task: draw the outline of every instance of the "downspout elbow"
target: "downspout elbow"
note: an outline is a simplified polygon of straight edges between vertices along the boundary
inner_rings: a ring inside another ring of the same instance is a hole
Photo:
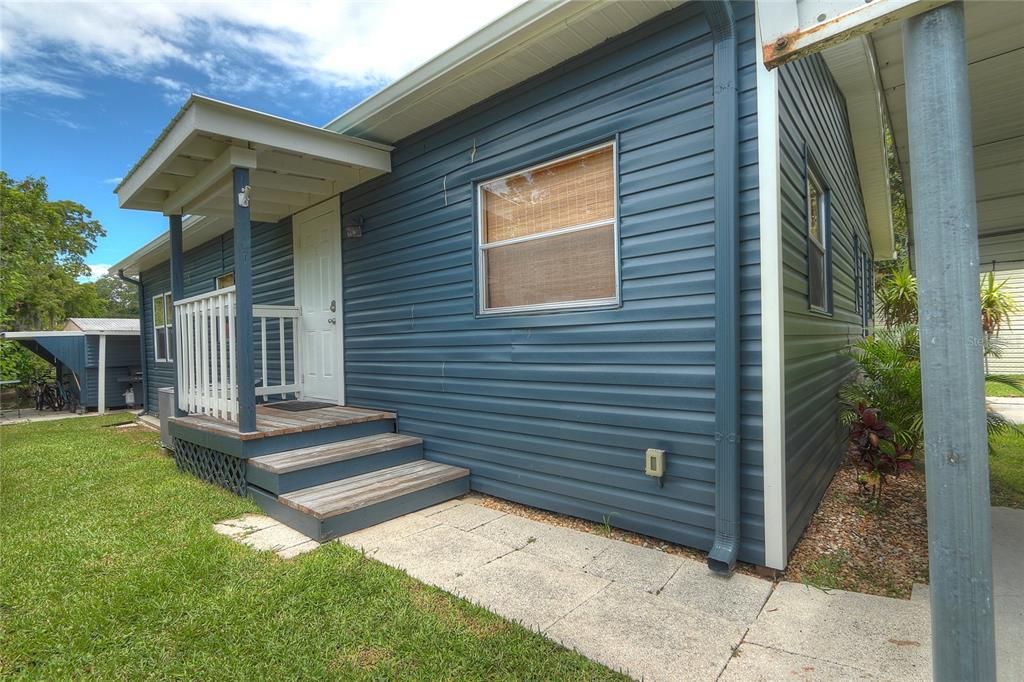
[[[705,14],[714,40],[713,69],[715,228],[715,506],[715,537],[708,558],[709,569],[719,573],[730,573],[737,563],[741,542],[739,400],[740,389],[739,316],[739,234],[738,219],[739,197],[739,133],[737,89],[738,67],[735,17],[729,0],[704,3]]]

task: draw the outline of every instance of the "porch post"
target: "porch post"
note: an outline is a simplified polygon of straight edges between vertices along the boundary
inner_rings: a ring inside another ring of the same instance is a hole
[[[236,291],[236,349],[237,365],[236,369],[238,404],[238,425],[240,433],[256,431],[253,320],[251,229],[250,210],[247,199],[240,201],[240,195],[249,187],[249,168],[235,167],[233,171],[233,228],[234,276]]]
[[[916,262],[918,277],[928,519],[933,676],[937,680],[995,680],[995,659],[991,541],[991,521],[979,286],[979,259],[970,102],[962,4],[958,2],[939,7],[905,21],[903,35]]]
[[[184,298],[183,257],[182,234],[182,215],[168,215],[169,223],[171,293],[174,303]],[[182,358],[175,358],[173,377],[173,382],[175,399],[174,416],[185,416],[186,412],[179,407],[180,395],[180,388],[178,378],[178,365]],[[167,352],[176,345],[176,340],[172,340]],[[173,327],[173,333],[177,335],[177,326],[176,323]]]

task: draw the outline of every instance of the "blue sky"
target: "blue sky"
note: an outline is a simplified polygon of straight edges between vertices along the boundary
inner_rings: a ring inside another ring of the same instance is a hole
[[[144,152],[192,91],[303,122],[321,125],[368,95],[512,8],[518,0],[410,0],[363,2],[177,2],[173,3],[83,2],[1,2],[0,12],[0,166],[13,177],[46,176],[52,199],[70,199],[84,204],[108,231],[87,261],[99,272],[166,230],[166,219],[159,214],[118,209],[113,190],[120,178]]]

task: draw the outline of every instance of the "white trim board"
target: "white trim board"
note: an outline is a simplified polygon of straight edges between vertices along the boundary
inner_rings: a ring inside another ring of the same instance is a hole
[[[788,554],[785,443],[784,321],[780,167],[779,96],[778,72],[765,68],[762,52],[757,50],[758,58],[756,69],[758,127],[758,160],[761,267],[762,409],[764,526],[766,566],[780,570],[785,568]]]

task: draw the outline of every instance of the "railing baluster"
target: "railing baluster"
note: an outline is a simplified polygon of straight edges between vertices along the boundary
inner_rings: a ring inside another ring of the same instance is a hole
[[[223,295],[218,298],[217,332],[218,344],[220,355],[220,360],[218,370],[218,417],[227,419],[227,398],[224,387],[225,381],[226,353],[227,349],[224,337],[224,316],[225,312],[224,307],[227,297]]]
[[[235,298],[233,292],[228,299],[228,324],[229,352],[228,369],[229,367],[229,376],[226,382],[227,387],[231,420],[236,421],[238,409],[237,408],[236,363],[235,322],[234,308]]]
[[[270,387],[268,371],[267,326],[267,318],[263,316],[259,316],[261,331],[260,337],[261,341],[260,349],[261,363],[262,374],[261,375],[261,383],[263,387]]]
[[[284,331],[285,319],[284,317],[278,317],[279,333],[279,357],[280,377],[279,385],[283,386],[287,385],[287,381],[285,343],[285,335]]]

